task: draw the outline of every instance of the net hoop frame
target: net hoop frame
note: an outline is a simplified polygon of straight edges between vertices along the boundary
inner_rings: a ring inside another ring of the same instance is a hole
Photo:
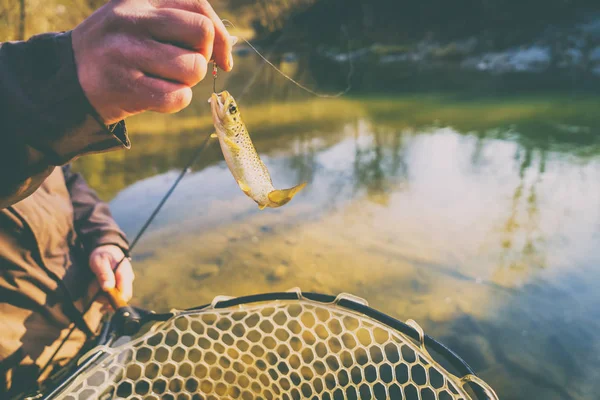
[[[354,317],[362,318],[366,317],[391,329],[412,340],[407,340],[405,344],[409,345],[418,354],[426,355],[428,361],[441,371],[462,391],[468,384],[475,396],[474,397],[464,391],[465,400],[499,400],[498,396],[488,384],[478,377],[472,368],[459,356],[455,352],[425,333],[421,327],[413,320],[401,321],[375,309],[371,308],[366,300],[348,293],[341,293],[336,296],[311,292],[303,292],[297,287],[285,292],[274,292],[237,297],[221,296],[215,297],[211,303],[200,306],[182,310],[174,309],[167,313],[157,313],[141,310],[148,319],[147,322],[156,321],[147,333],[158,330],[167,321],[180,316],[193,315],[203,312],[212,311],[217,313],[221,310],[232,309],[236,307],[268,302],[301,300],[321,305],[337,306],[336,311],[348,313]],[[84,372],[105,357],[112,354],[111,343],[116,350],[121,345],[115,345],[120,337],[114,337],[114,321],[109,320],[103,327],[94,347],[77,360],[77,366],[71,374],[55,385],[47,393],[25,398],[25,400],[54,400]],[[430,348],[442,357],[456,370],[456,374],[450,372],[439,363],[430,353]],[[126,343],[130,344],[145,337],[144,335]]]

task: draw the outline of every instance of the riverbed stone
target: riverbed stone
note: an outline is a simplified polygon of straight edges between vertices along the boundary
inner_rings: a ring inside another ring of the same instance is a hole
[[[218,274],[220,269],[216,264],[212,263],[207,263],[205,264],[201,264],[197,265],[191,269],[191,277],[196,280],[203,280]]]
[[[271,271],[268,275],[268,280],[273,281],[279,281],[283,279],[288,275],[289,269],[286,265],[280,264]]]

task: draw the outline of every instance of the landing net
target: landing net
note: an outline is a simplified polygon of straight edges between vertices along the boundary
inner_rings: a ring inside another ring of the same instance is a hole
[[[335,399],[393,399],[450,400],[497,399],[491,388],[472,373],[458,378],[442,367],[431,355],[426,344],[429,338],[413,320],[404,324],[367,307],[363,300],[344,294],[337,297],[303,294],[298,291],[242,299],[218,298],[209,306],[187,311],[176,311],[165,321],[149,323],[134,337],[121,338],[111,343],[96,347],[79,361],[87,366],[53,398],[70,400],[97,399]],[[465,388],[467,383],[474,384],[484,397],[476,397]],[[450,358],[457,357],[447,349]]]

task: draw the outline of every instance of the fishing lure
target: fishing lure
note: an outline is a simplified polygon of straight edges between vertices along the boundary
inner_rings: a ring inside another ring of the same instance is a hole
[[[225,160],[234,178],[242,191],[256,202],[261,210],[266,207],[275,208],[285,205],[299,192],[305,187],[307,183],[302,183],[292,188],[280,190],[275,189],[268,170],[260,158],[253,144],[247,129],[241,117],[240,111],[233,96],[227,91],[219,93],[213,93],[210,99],[213,121],[216,132],[213,137],[218,138]]]

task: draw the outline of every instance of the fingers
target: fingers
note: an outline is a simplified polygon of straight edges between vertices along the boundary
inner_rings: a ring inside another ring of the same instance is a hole
[[[177,9],[160,9],[153,16],[147,20],[147,28],[154,39],[163,42],[175,44],[198,52],[203,55],[206,60],[210,60],[213,52],[213,44],[215,41],[215,29],[212,21],[204,15]]]
[[[97,284],[105,291],[115,288],[119,291],[126,302],[132,299],[134,274],[129,258],[125,258],[122,250],[116,246],[112,245],[106,245],[96,248],[90,255],[90,268],[97,278]],[[96,284],[92,284],[89,290],[93,290]]]
[[[96,276],[98,282],[103,290],[114,288],[116,283],[115,278],[113,271],[112,258],[108,254],[104,253],[99,253],[94,255],[90,261],[90,267],[92,271]]]
[[[148,41],[131,46],[129,53],[135,64],[138,69],[148,75],[193,87],[206,76],[208,65],[205,57],[196,52],[180,48],[170,44],[165,44],[152,41]]]
[[[114,92],[118,95],[120,100],[126,105],[125,112],[131,115],[146,111],[153,111],[163,113],[175,113],[185,108],[191,103],[192,97],[192,89],[185,84],[162,79],[143,72],[136,67],[132,67],[126,68],[121,68],[108,76],[114,77],[106,84],[114,86]]]
[[[164,113],[175,113],[185,108],[191,103],[192,97],[192,92],[191,88],[183,84],[171,82],[146,75],[142,75],[138,77],[134,86],[135,96],[138,102],[137,106],[141,109]]]
[[[96,302],[102,305],[101,309],[99,310],[103,313],[110,311],[112,308],[110,304],[110,302],[107,297],[103,296],[95,297],[98,292],[102,292],[99,285],[98,281],[94,281],[90,284],[89,289],[89,293],[92,298],[95,298]]]
[[[127,259],[122,262],[120,267],[116,271],[116,286],[122,294],[124,300],[127,302],[132,298],[133,290],[133,282],[135,278],[132,266],[128,259]]]
[[[188,11],[206,16],[212,22],[214,29],[214,48],[212,56],[207,58],[209,60],[214,59],[219,67],[226,71],[230,71],[233,66],[232,52],[233,42],[225,26],[208,1],[204,0],[153,0],[154,6],[161,9],[166,8],[173,8]]]
[[[213,59],[222,71],[231,71],[233,64],[231,57],[233,41],[224,25],[207,0],[116,0],[109,2],[76,27],[72,33],[72,47],[77,66],[77,76],[86,97],[105,123],[111,124],[126,118],[149,110],[170,113],[179,111],[191,102],[191,87],[206,75],[207,63]],[[156,44],[149,45],[145,54],[131,54],[129,49],[143,42]],[[198,57],[183,52],[178,54],[165,47],[159,49],[159,44],[198,53]]]

